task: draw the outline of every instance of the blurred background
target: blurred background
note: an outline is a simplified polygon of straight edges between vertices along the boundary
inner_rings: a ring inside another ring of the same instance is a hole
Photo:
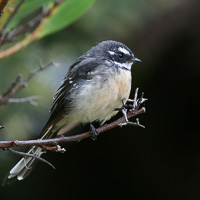
[[[60,67],[52,67],[36,75],[27,88],[20,92],[17,97],[31,96],[35,95],[40,96],[37,106],[26,104],[11,104],[0,107],[0,124],[5,125],[5,129],[0,130],[0,140],[23,140],[36,138],[48,118],[53,96],[69,67],[76,59],[95,44],[104,40],[117,40],[127,45],[142,62],[134,65],[132,69],[132,98],[136,87],[143,91],[148,100],[145,105],[147,112],[139,117],[141,123],[147,128],[131,127],[116,128],[100,135],[96,142],[88,138],[78,143],[61,145],[67,149],[65,154],[49,153],[44,157],[56,166],[56,171],[43,163],[39,163],[29,177],[24,181],[0,188],[0,195],[2,199],[49,199],[61,198],[66,199],[149,199],[186,199],[195,200],[200,199],[200,152],[199,113],[200,109],[199,100],[200,60],[200,1],[196,0],[122,0],[116,0],[102,1],[98,0],[85,14],[74,23],[65,29],[33,43],[16,53],[0,61],[0,93],[4,92],[20,72],[25,79],[31,70],[38,69],[40,60],[44,65],[52,61],[58,63]],[[8,152],[0,151],[0,180],[3,180],[4,176],[17,161],[19,157]]]

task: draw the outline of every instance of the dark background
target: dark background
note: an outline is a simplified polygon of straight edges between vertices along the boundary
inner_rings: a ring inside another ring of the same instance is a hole
[[[53,68],[38,75],[20,95],[40,95],[41,99],[37,108],[28,104],[9,105],[0,109],[0,122],[7,127],[1,131],[0,139],[28,139],[35,138],[47,119],[52,97],[55,91],[70,65],[82,54],[97,42],[109,39],[116,40],[124,43],[132,49],[135,55],[143,61],[134,65],[132,71],[133,78],[132,95],[137,86],[148,100],[145,105],[147,113],[140,116],[140,122],[147,128],[131,127],[116,128],[100,135],[97,141],[86,139],[79,143],[67,144],[63,146],[67,150],[65,154],[50,153],[45,157],[57,167],[55,171],[43,163],[39,163],[31,175],[24,181],[0,188],[0,199],[7,199],[98,199],[161,199],[173,200],[181,199],[200,200],[200,148],[199,113],[200,109],[199,102],[200,59],[200,1],[191,0],[161,1],[156,0],[144,1],[117,1],[97,1],[91,9],[75,23],[66,29],[32,44],[24,49],[8,58],[1,61],[0,88],[3,92],[20,71],[26,76],[31,69],[37,68],[39,59],[46,63],[53,60],[61,64],[61,68]],[[19,158],[15,155],[2,151],[0,155],[0,175],[1,181],[8,171]]]

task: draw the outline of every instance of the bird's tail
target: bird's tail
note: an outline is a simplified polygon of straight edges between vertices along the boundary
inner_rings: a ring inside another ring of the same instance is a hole
[[[24,156],[26,157],[21,158],[19,162],[13,167],[5,177],[3,182],[2,184],[3,186],[14,182],[17,180],[22,180],[26,178],[31,172],[38,161],[38,159],[28,156]],[[31,154],[35,156],[36,157],[40,157],[44,152],[42,148],[41,147],[33,146],[26,152],[29,154]],[[47,130],[40,139],[46,139],[51,138],[53,134],[50,129],[52,129],[51,128]]]
[[[19,162],[11,169],[4,179],[2,186],[3,184],[3,186],[11,183],[17,180],[22,180],[24,179],[30,174],[38,160],[36,158],[32,157],[30,157],[26,156],[26,157],[21,158]],[[36,156],[40,156],[42,153],[42,148],[33,146],[27,153],[32,154]]]

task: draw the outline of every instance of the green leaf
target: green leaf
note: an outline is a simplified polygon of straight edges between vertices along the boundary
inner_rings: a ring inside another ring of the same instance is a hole
[[[62,29],[70,24],[80,17],[95,1],[96,0],[67,0],[67,1],[60,5],[58,9],[55,13],[55,14],[51,16],[48,20],[47,24],[45,26],[39,33],[39,37],[43,37],[47,35],[51,34],[57,31]]]
[[[25,17],[33,12],[38,9],[41,8],[47,4],[51,2],[55,2],[55,0],[26,0],[22,5],[14,17],[9,24],[7,28],[8,29],[14,28],[15,27],[19,24],[21,20],[25,18]],[[16,1],[15,6],[20,2],[18,1]]]

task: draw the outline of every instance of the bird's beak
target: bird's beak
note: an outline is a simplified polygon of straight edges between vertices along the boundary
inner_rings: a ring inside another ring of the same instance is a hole
[[[134,62],[141,62],[141,60],[137,58],[133,57],[131,60]]]
[[[137,58],[136,59],[133,55],[132,58],[128,61],[132,63],[137,62],[141,62],[141,60]]]

